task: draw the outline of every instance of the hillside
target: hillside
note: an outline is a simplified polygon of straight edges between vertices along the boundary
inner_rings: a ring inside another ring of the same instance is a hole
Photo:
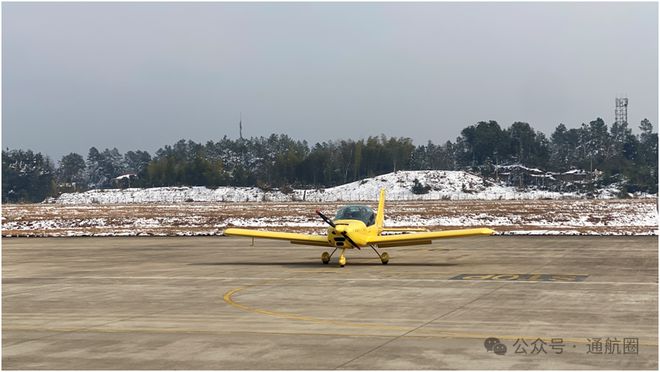
[[[253,187],[221,187],[214,189],[203,187],[168,187],[139,189],[135,188],[94,190],[81,193],[66,193],[57,198],[49,198],[45,203],[74,204],[108,204],[153,203],[216,202],[303,201],[326,202],[360,200],[377,200],[379,188],[386,188],[388,200],[475,200],[566,199],[581,198],[585,196],[574,193],[564,193],[534,190],[519,191],[514,187],[494,183],[479,176],[462,171],[399,171],[331,188],[312,190],[294,190],[288,193],[277,191],[266,191]],[[599,190],[594,193],[595,197],[605,199],[614,197],[619,190],[614,188]],[[415,194],[412,190],[416,179],[422,187],[427,187],[428,192],[423,194]]]

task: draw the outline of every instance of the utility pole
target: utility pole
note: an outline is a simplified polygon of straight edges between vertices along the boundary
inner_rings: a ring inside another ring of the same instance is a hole
[[[242,141],[243,138],[242,133],[242,111],[239,115],[239,137]]]
[[[246,169],[248,168],[245,165],[245,142],[242,133],[242,111],[239,115],[239,143],[241,154],[241,165],[240,163],[241,168]]]

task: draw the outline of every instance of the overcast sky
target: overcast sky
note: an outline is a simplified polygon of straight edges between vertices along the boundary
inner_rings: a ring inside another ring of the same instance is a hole
[[[30,149],[48,154],[55,160],[72,151],[87,156],[88,147],[154,150],[183,138],[205,142],[223,137],[237,138],[239,117],[242,112],[244,137],[283,133],[312,143],[332,139],[363,138],[370,135],[407,136],[417,143],[453,141],[464,127],[482,120],[496,120],[503,128],[515,121],[525,121],[549,135],[560,122],[572,128],[601,116],[609,124],[614,121],[614,98],[625,93],[629,98],[629,124],[636,129],[643,117],[658,125],[658,3],[280,3],[6,3],[2,3],[2,147]]]

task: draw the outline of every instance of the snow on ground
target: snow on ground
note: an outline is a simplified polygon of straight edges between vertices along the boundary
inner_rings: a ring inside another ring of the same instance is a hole
[[[358,201],[375,208],[380,189],[385,187],[387,195],[386,225],[393,227],[421,227],[436,230],[485,226],[493,228],[501,234],[550,235],[658,235],[658,208],[656,195],[630,199],[612,199],[619,192],[614,186],[596,193],[597,199],[587,199],[578,194],[530,190],[524,191],[483,180],[480,176],[460,171],[401,171],[321,190],[296,190],[287,194],[277,191],[266,192],[257,188],[225,187],[210,189],[203,187],[170,187],[139,189],[94,190],[82,193],[69,193],[41,204],[3,205],[2,236],[161,236],[220,235],[227,226],[282,230],[323,234],[326,227],[313,212],[318,208],[331,215],[341,204]],[[427,194],[416,195],[411,191],[416,181],[430,188]]]
[[[111,204],[209,202],[268,202],[301,201],[327,202],[363,200],[364,201],[377,200],[381,188],[386,188],[388,200],[522,200],[581,198],[580,194],[532,190],[519,191],[515,187],[492,183],[476,175],[461,171],[401,171],[383,175],[330,188],[314,190],[295,190],[287,194],[277,191],[266,191],[252,187],[221,187],[214,189],[203,187],[165,187],[141,189],[134,188],[122,189],[93,190],[82,193],[66,193],[55,199],[50,199],[46,202],[64,204]],[[431,187],[427,194],[415,194],[411,191],[416,178],[420,184]],[[612,198],[619,190],[610,188],[599,192],[597,198]]]
[[[323,234],[327,227],[314,212],[317,208],[330,215],[344,202],[253,202],[247,203],[113,204],[98,205],[35,204],[3,206],[2,237],[24,236],[155,236],[221,235],[224,229],[231,226],[273,230]],[[658,235],[658,212],[657,199],[619,199],[597,200],[574,199],[570,200],[511,200],[503,202],[498,200],[465,200],[407,201],[387,202],[385,225],[391,227],[421,227],[433,230],[485,227],[494,228],[499,234],[550,235]],[[363,203],[375,208],[377,204],[372,201]]]

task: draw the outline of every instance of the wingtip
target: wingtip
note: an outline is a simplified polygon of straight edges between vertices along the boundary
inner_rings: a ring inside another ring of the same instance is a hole
[[[242,229],[232,228],[227,228],[223,230],[223,235],[233,235],[237,233],[237,232]]]

